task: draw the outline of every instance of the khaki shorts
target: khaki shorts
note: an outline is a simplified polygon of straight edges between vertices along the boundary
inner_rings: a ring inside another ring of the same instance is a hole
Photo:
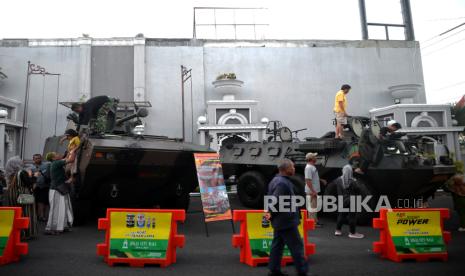
[[[335,114],[337,123],[344,125],[348,124],[347,123],[347,118],[344,113],[340,113],[338,112],[336,113]]]

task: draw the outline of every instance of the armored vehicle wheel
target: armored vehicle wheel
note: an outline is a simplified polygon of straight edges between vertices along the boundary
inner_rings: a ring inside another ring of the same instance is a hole
[[[260,172],[254,171],[248,171],[240,176],[238,181],[237,190],[238,196],[242,204],[247,207],[252,208],[259,208],[263,207],[263,202],[266,186],[266,180],[264,176]]]

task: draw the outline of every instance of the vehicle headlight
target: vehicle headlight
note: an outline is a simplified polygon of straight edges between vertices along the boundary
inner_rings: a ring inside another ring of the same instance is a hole
[[[139,125],[135,126],[132,132],[134,133],[132,134],[139,135],[143,135],[145,131],[145,126],[143,125]]]

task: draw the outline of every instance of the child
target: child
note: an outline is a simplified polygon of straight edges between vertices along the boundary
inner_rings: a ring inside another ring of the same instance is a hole
[[[69,140],[68,146],[67,149],[67,153],[65,157],[66,161],[66,165],[65,172],[69,179],[65,182],[69,183],[73,183],[74,181],[74,175],[76,172],[76,166],[75,162],[76,154],[81,142],[78,134],[75,130],[71,129],[69,129],[65,131],[65,137],[60,141],[62,142],[65,140]]]

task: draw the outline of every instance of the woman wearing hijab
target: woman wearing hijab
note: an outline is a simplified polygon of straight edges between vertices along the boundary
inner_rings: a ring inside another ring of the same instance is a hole
[[[34,198],[32,194],[32,188],[34,181],[32,174],[32,172],[25,171],[23,162],[18,155],[8,160],[5,168],[5,172],[7,183],[7,206],[11,206],[22,207],[23,216],[29,217],[30,221],[29,228],[23,231],[23,238],[28,239],[36,236],[38,232],[37,218],[34,203]]]
[[[338,199],[342,198],[343,202],[343,208],[350,208],[350,196],[358,195],[358,191],[356,181],[353,176],[353,169],[351,165],[345,165],[342,170],[342,176],[336,179],[337,190],[338,194]],[[364,238],[364,235],[356,232],[356,213],[348,211],[349,212],[343,212],[339,211],[338,213],[336,230],[335,233],[336,236],[342,236],[342,227],[345,219],[347,219],[349,224],[350,230],[348,237],[358,239]]]

